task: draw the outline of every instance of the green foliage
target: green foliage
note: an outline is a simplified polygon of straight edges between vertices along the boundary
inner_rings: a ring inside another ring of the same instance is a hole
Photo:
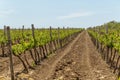
[[[24,32],[21,30],[11,30],[11,37],[13,45],[12,46],[12,50],[15,56],[16,55],[21,55],[25,51],[35,47],[44,45],[49,42],[51,41],[50,35],[50,31],[49,29],[45,29],[43,30],[39,29],[34,31],[35,37],[36,38],[33,38],[32,33],[32,31],[30,30],[24,30]],[[59,30],[60,34],[59,32],[60,36],[60,39],[66,38],[65,37],[77,32],[83,30],[81,29],[61,29]],[[58,38],[58,30],[56,29],[52,29],[52,40],[57,40]],[[2,37],[0,39],[0,44],[3,43],[7,43],[7,39],[4,37],[3,33],[0,32],[0,34]],[[19,43],[16,42],[19,41]]]
[[[120,23],[119,22],[111,21],[111,22],[104,24],[106,25],[97,26],[96,29],[98,30],[90,29],[89,28],[89,32],[93,37],[94,35],[94,38],[98,39],[98,41],[106,46],[111,47],[109,48],[114,48],[120,52],[120,30],[119,32],[120,28]],[[106,33],[105,28],[105,26],[108,26],[108,33]]]

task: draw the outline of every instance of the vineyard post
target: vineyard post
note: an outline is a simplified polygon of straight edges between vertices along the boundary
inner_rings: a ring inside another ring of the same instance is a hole
[[[98,43],[97,38],[97,34],[96,35],[96,48],[98,46],[97,43]],[[95,26],[95,32],[97,33],[97,29]]]
[[[61,49],[60,38],[60,28],[58,26],[58,45]]]
[[[34,24],[30,25],[32,26],[32,34],[34,41],[34,45],[36,45],[36,41],[34,31],[35,27],[34,29]]]
[[[100,26],[98,29],[98,39],[100,36]],[[98,50],[100,54],[101,50],[101,45],[99,41],[99,50]]]
[[[50,41],[52,41],[52,27],[50,25]]]
[[[24,24],[22,27],[22,36],[24,40],[24,35],[23,37],[24,31]]]
[[[35,58],[35,63],[37,66],[37,60],[38,60],[37,56],[37,52],[35,51],[37,51],[35,47],[37,43],[35,36],[35,32],[33,31],[35,31],[34,24],[30,25],[32,26],[32,34],[34,42],[34,46]]]
[[[109,49],[107,45],[107,49],[106,58],[107,63],[108,62],[109,54]],[[104,24],[106,33],[107,36],[108,33],[108,26]]]
[[[67,37],[69,40],[70,41],[69,27],[67,27],[67,33],[68,35],[67,36],[69,36]],[[69,37],[69,38],[68,37]]]
[[[62,41],[61,45],[62,44],[63,47],[65,44],[65,37]],[[64,25],[63,27],[63,31],[65,34],[66,37],[66,33]]]
[[[52,48],[52,27],[50,26],[49,30],[50,28],[50,52],[53,53],[52,50],[53,46]]]
[[[5,54],[5,48],[4,50],[5,46],[5,43],[3,41],[1,45],[2,51],[2,55],[4,58]],[[4,37],[5,41],[7,37],[7,32],[5,24],[4,26]]]
[[[6,25],[4,25],[4,37],[6,40],[7,34]]]
[[[72,29],[73,32],[73,28],[70,28],[69,29],[70,40],[71,42],[72,38],[71,29]]]
[[[11,76],[11,80],[14,80],[14,74],[13,63],[12,54],[13,54],[12,50],[12,46],[10,33],[10,28],[11,27],[7,26],[7,31],[8,43],[10,52],[9,56],[10,62],[10,68]]]

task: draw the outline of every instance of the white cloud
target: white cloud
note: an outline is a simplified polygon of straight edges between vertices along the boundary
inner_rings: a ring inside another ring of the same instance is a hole
[[[83,13],[74,13],[64,16],[58,16],[57,19],[65,19],[76,18],[86,16],[90,16],[94,14],[90,12],[85,12]]]
[[[0,10],[0,17],[5,17],[13,13],[15,11],[13,10]]]

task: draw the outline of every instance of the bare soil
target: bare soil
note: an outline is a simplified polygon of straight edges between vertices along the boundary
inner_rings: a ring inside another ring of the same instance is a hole
[[[109,68],[109,67],[101,57],[101,56],[97,51],[90,38],[87,32],[85,31],[82,33],[81,34],[79,38],[72,47],[72,48],[69,53],[65,56],[63,58],[61,61],[59,61],[55,69],[53,74],[52,75],[48,80],[116,80],[116,76],[113,74]]]
[[[42,61],[40,65],[35,67],[35,70],[31,70],[28,74],[23,74],[23,73],[17,76],[18,77],[17,80],[117,80],[116,76],[112,72],[109,67],[106,63],[101,57],[100,53],[96,50],[96,48],[93,44],[90,37],[87,32],[88,31],[84,31],[78,35],[73,41],[63,48],[58,50],[53,54],[49,56],[48,57],[48,58],[43,61]]]
[[[56,54],[55,55],[50,57],[41,64],[41,66],[37,67],[37,68],[29,77],[33,78],[35,80],[117,80],[116,76],[112,72],[109,67],[106,63],[101,57],[101,56],[96,49],[92,42],[90,37],[87,32],[88,31],[84,31],[78,35],[72,42],[60,51],[56,52]]]

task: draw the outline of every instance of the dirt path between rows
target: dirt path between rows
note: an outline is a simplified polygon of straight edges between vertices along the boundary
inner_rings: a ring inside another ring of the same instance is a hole
[[[72,47],[79,38],[81,35],[80,33],[73,41],[63,48],[59,50],[53,55],[49,57],[49,58],[42,62],[40,67],[37,67],[37,68],[33,74],[32,72],[32,77],[33,75],[32,79],[33,78],[36,80],[47,80],[51,75],[51,73],[52,75],[54,71],[57,64],[65,55],[69,53],[69,52],[72,48]]]
[[[71,51],[70,49],[70,53],[69,53],[58,63],[54,72],[51,77],[51,78],[47,79],[50,80],[116,80],[116,76],[112,73],[108,66],[102,59],[100,55],[95,48],[95,47],[92,42],[90,38],[90,37],[86,31],[85,31],[81,33],[81,35],[74,45],[73,44]]]
[[[29,76],[29,78],[33,78],[30,80],[116,80],[116,76],[113,74],[109,68],[109,66],[103,60],[100,55],[97,51],[91,40],[89,35],[88,35],[87,31],[84,31],[78,35],[73,41],[60,51],[56,52],[56,54],[51,56],[47,59],[42,62],[40,66],[37,66],[35,71],[30,71]]]

